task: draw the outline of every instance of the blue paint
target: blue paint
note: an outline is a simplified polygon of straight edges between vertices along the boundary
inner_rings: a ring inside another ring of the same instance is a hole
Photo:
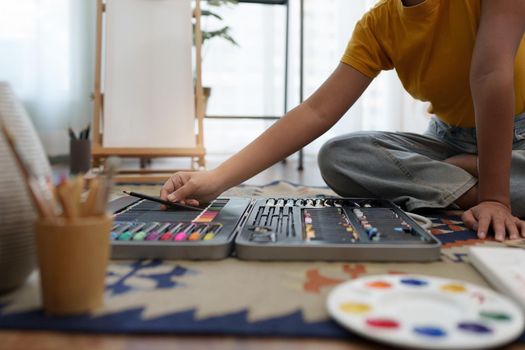
[[[424,326],[422,327],[414,327],[414,332],[420,335],[422,335],[432,337],[443,337],[447,335],[446,331],[439,327]]]
[[[406,285],[415,286],[424,286],[428,285],[428,282],[424,280],[412,278],[408,278],[404,279],[401,279],[401,283]]]
[[[458,324],[458,328],[461,330],[468,332],[476,333],[481,334],[487,334],[492,333],[492,329],[491,329],[484,325],[479,323],[473,322],[462,322]]]

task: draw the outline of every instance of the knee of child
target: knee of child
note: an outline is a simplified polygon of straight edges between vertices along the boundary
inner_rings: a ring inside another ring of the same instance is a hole
[[[317,160],[320,171],[324,178],[326,173],[330,173],[333,169],[335,159],[334,159],[336,151],[337,146],[334,146],[334,141],[335,140],[331,139],[326,142],[323,145],[320,149],[318,153]]]
[[[358,132],[347,135],[330,139],[322,146],[318,154],[318,164],[322,174],[332,172],[336,164],[345,163],[351,163],[362,158],[364,153],[368,153],[366,148],[372,146],[373,146],[373,138],[370,133]]]
[[[346,181],[350,175],[358,169],[366,168],[368,161],[366,156],[371,154],[370,147],[373,147],[373,137],[366,133],[359,132],[328,140],[321,148],[318,154],[318,165],[322,176],[327,183],[340,183],[343,177]]]

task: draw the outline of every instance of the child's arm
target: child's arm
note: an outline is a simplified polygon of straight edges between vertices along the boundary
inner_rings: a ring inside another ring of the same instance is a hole
[[[477,229],[478,236],[484,238],[490,225],[494,229],[497,240],[504,240],[507,233],[512,239],[518,238],[520,233],[525,237],[525,223],[511,215],[509,190],[514,118],[516,113],[514,99],[514,65],[516,53],[525,31],[525,0],[482,0],[481,18],[471,66],[471,88],[475,109],[477,134],[479,182],[478,186],[479,204],[465,212],[463,219],[468,226]]]
[[[349,66],[341,63],[319,89],[303,103],[289,112],[282,118],[242,150],[227,160],[214,170],[201,172],[183,172],[175,173],[165,184],[161,192],[161,198],[176,201],[191,199],[206,201],[213,199],[225,190],[242,182],[303,147],[321,135],[334,125],[355,102],[373,80]]]

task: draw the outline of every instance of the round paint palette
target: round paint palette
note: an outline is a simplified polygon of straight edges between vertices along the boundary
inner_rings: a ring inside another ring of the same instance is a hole
[[[388,344],[420,349],[476,349],[489,348],[505,344],[522,334],[524,323],[524,319],[520,308],[512,301],[500,294],[486,288],[456,280],[424,276],[404,275],[372,275],[353,280],[337,286],[328,296],[327,305],[328,311],[335,320],[348,329],[363,336]]]

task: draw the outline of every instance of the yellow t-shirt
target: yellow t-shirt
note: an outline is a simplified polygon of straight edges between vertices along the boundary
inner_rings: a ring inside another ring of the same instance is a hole
[[[475,127],[474,111],[469,82],[470,66],[480,15],[480,0],[427,0],[415,6],[404,7],[401,0],[382,0],[363,16],[356,26],[342,61],[369,77],[374,78],[382,70],[395,69],[404,87],[414,98],[432,103],[429,111],[448,124],[463,127]],[[525,110],[525,36],[518,50],[515,65],[515,109],[517,115]]]

